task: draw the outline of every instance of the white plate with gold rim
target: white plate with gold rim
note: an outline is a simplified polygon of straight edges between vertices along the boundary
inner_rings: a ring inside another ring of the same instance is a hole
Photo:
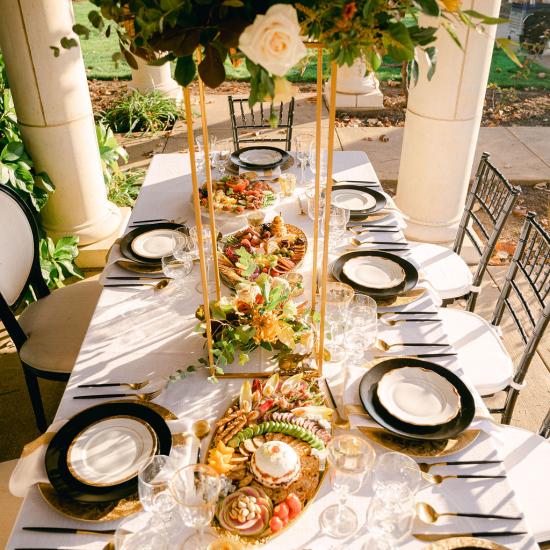
[[[337,188],[332,190],[331,203],[334,207],[344,208],[351,211],[363,211],[368,210],[376,206],[376,201],[375,197],[366,192],[357,189]]]
[[[153,229],[153,230],[142,233],[133,239],[131,243],[132,251],[139,256],[150,259],[158,259],[172,255],[177,245],[180,234],[176,231],[172,229]]]
[[[460,395],[454,385],[438,374],[430,370],[419,367],[403,367],[388,372],[378,381],[377,394],[378,398],[383,407],[393,416],[406,423],[421,426],[434,426],[446,423],[455,418],[460,411],[461,403]]]
[[[258,149],[249,149],[239,154],[239,159],[243,162],[249,165],[261,166],[274,164],[282,160],[282,155],[277,151],[260,148]]]
[[[136,476],[138,472],[156,452],[157,446],[157,437],[150,425],[138,418],[127,416],[115,416],[103,419],[89,426],[76,436],[72,442],[67,454],[67,464],[70,471],[75,478],[84,483],[93,486],[108,486],[120,484]]]
[[[386,258],[377,256],[356,256],[347,260],[342,269],[343,273],[347,278],[355,283],[365,287],[376,289],[384,289],[396,287],[404,281],[405,277],[405,273],[402,267],[395,262]]]

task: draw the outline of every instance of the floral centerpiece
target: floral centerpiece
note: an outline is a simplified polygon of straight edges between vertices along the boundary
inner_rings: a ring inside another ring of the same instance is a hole
[[[236,289],[236,294],[210,303],[210,309],[213,344],[213,352],[217,373],[223,373],[222,366],[233,363],[238,356],[239,365],[245,364],[249,359],[249,354],[259,347],[279,354],[283,354],[306,349],[311,342],[312,336],[311,328],[306,319],[307,312],[305,303],[298,305],[290,299],[291,287],[285,279],[262,274],[253,282],[240,283]],[[197,329],[205,334],[206,329],[204,311],[204,307],[200,306],[195,314],[200,322]]]
[[[137,68],[134,53],[156,65],[176,60],[175,79],[183,86],[191,84],[197,71],[208,87],[216,88],[226,79],[225,62],[228,58],[235,62],[244,57],[251,76],[250,104],[268,100],[278,102],[292,95],[292,85],[284,78],[288,71],[308,54],[303,42],[310,40],[321,42],[329,53],[329,59],[340,65],[351,65],[358,59],[365,60],[368,71],[377,71],[386,55],[398,62],[411,62],[413,78],[418,76],[418,57],[426,57],[429,78],[435,69],[436,51],[434,44],[438,28],[444,27],[460,46],[455,29],[456,23],[477,27],[484,23],[493,24],[501,21],[472,10],[461,10],[461,0],[304,0],[300,2],[244,0],[91,0],[100,9],[89,12],[89,20],[94,27],[108,35],[114,30],[118,35],[121,51],[115,55],[126,59],[130,66]],[[73,32],[86,37],[90,32],[84,25],[74,25]],[[65,48],[77,45],[75,38],[63,37],[60,45]],[[429,25],[423,25],[418,18],[422,15],[432,16]],[[199,46],[203,52],[200,62],[194,55]],[[132,18],[132,33],[127,32],[128,17]],[[51,46],[55,54],[59,56],[59,47]],[[117,23],[114,27],[107,20]]]

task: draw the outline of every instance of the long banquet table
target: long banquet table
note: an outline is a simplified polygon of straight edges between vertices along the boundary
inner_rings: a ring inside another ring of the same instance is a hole
[[[194,312],[202,300],[195,288],[200,276],[197,266],[189,278],[185,295],[175,295],[170,286],[161,292],[147,288],[104,288],[56,416],[56,421],[67,419],[83,409],[105,400],[83,401],[72,398],[84,391],[76,385],[87,383],[137,381],[150,377],[157,380],[196,362],[204,353],[204,339],[193,331],[196,324]],[[184,218],[190,226],[194,224],[189,159],[185,153],[154,156],[132,216],[133,220],[157,218]],[[459,511],[519,515],[514,494],[506,479],[482,480],[450,479],[440,485],[423,487],[417,498],[430,503],[438,510]],[[171,410],[184,422],[204,418],[215,421],[238,392],[243,380],[225,379],[216,384],[208,383],[206,371],[200,371],[172,384],[155,401]],[[37,525],[86,528],[91,525],[63,517],[44,502],[35,487],[30,487],[8,545],[9,549],[27,547],[88,549],[100,550],[108,540],[99,536],[31,533],[23,531],[22,526]],[[318,520],[323,509],[336,500],[327,476],[317,496],[295,525],[265,545],[266,549],[286,548],[290,550],[339,547],[339,542],[322,533]],[[465,518],[452,518],[427,526],[415,520],[414,533],[463,532],[498,530],[528,530],[523,520],[518,522]],[[477,392],[473,391],[477,401],[477,414],[472,427],[484,430],[472,446],[455,455],[451,459],[480,460],[498,457],[493,423]],[[394,327],[379,325],[379,336],[388,341],[445,341],[444,329],[439,323],[405,323]],[[334,158],[334,176],[336,180],[352,179],[378,181],[374,169],[364,152],[336,152]],[[347,403],[358,403],[358,384],[365,370],[331,363],[325,365],[325,372],[340,399]],[[310,241],[303,271],[307,283],[312,264],[312,221],[301,213],[298,200],[295,195],[276,206],[276,212],[282,212],[286,222],[302,227]],[[360,518],[360,531],[343,542],[347,548],[360,549],[367,537],[366,515],[371,489],[368,477],[360,492],[348,498]],[[441,467],[431,473],[503,473],[503,466],[490,467],[470,466]],[[534,539],[528,536],[494,539],[513,550],[537,549]],[[422,299],[403,308],[432,311],[440,304],[427,281],[428,292]],[[463,376],[459,356],[434,360]],[[427,545],[409,536],[399,547],[412,550],[422,548]],[[438,351],[430,348],[395,349],[390,355]],[[375,232],[369,240],[404,240],[402,233],[386,236]],[[267,363],[265,355],[257,353],[247,367],[258,371],[258,362]],[[128,274],[114,265],[109,265],[104,272],[112,275]],[[352,424],[370,425],[366,418],[351,416]],[[98,528],[116,528],[116,522],[93,525]],[[402,222],[400,213],[390,212],[395,221]],[[223,232],[235,228],[227,225],[217,227]],[[303,298],[310,298],[308,283]],[[111,260],[119,255],[115,247]],[[377,454],[385,451],[375,446]]]

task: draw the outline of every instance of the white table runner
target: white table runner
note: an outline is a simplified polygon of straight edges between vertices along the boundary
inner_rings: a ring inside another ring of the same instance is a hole
[[[103,291],[76,364],[57,413],[56,419],[67,418],[100,401],[74,401],[73,396],[84,391],[76,389],[77,384],[104,382],[137,381],[150,377],[166,377],[176,369],[194,365],[204,352],[204,339],[192,331],[197,323],[193,313],[202,300],[194,288],[200,277],[196,266],[188,282],[186,296],[176,296],[171,286],[161,292],[146,288],[110,288]],[[188,156],[182,153],[154,156],[131,219],[169,218],[186,217],[188,225],[195,225],[191,204],[191,182]],[[418,497],[440,510],[492,513],[518,514],[513,492],[505,480],[448,480],[439,486],[424,488]],[[207,373],[200,371],[172,385],[156,401],[182,418],[216,420],[240,389],[241,380],[223,380],[214,386],[206,381]],[[34,488],[29,491],[8,545],[9,549],[25,547],[64,548],[100,550],[108,539],[95,536],[40,534],[22,531],[21,527],[30,525],[84,527],[91,525],[63,517],[48,507]],[[275,549],[338,548],[341,542],[322,534],[318,522],[321,511],[336,500],[326,479],[315,501],[310,504],[298,523],[262,548]],[[414,532],[463,531],[501,529],[527,530],[524,522],[453,518],[428,527],[416,521]],[[380,326],[380,336],[389,342],[446,339],[440,324],[409,323],[394,327]],[[374,169],[363,152],[336,152],[334,174],[337,180],[352,179],[377,180]],[[312,223],[307,216],[301,215],[297,196],[283,200],[278,207],[287,222],[302,227],[310,239],[308,256],[304,262],[305,300],[310,298],[309,276],[312,257]],[[344,547],[359,550],[366,538],[365,517],[371,491],[369,479],[359,494],[351,496],[349,501],[357,511],[361,526],[359,533],[343,542]],[[486,459],[496,457],[495,447],[489,435],[482,435],[472,446],[452,458]],[[357,386],[363,369],[350,369],[345,397],[347,403],[358,403]],[[537,546],[531,536],[498,540],[513,550],[535,550]],[[326,365],[326,371],[336,389],[340,389],[344,370],[341,365]],[[428,295],[407,307],[434,311],[437,304],[432,295]],[[443,358],[435,360],[461,374],[457,358]],[[431,352],[432,348],[393,348],[396,354]],[[426,545],[411,538],[400,546],[405,549],[420,549]],[[397,240],[402,234],[378,234],[374,240]],[[109,266],[109,275],[128,275],[116,266]],[[490,420],[479,420],[485,432],[491,434]],[[116,522],[92,525],[97,528],[115,528]],[[225,224],[218,227],[221,232],[236,229]],[[480,414],[486,414],[482,401],[478,399]],[[367,424],[365,418],[353,418],[361,425]],[[478,472],[480,467],[467,467],[469,473]],[[258,364],[251,361],[250,370],[257,370]],[[446,473],[442,467],[435,473]]]

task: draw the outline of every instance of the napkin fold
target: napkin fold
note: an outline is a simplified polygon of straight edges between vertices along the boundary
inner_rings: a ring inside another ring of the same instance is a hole
[[[39,483],[49,483],[45,465],[45,458],[47,447],[59,429],[65,424],[66,420],[60,420],[51,424],[46,432],[25,446],[9,481],[9,490],[15,497],[25,497],[30,487]],[[190,431],[192,422],[190,419],[167,421],[167,425],[175,438],[170,455],[176,459],[181,467],[195,462],[200,442]]]

